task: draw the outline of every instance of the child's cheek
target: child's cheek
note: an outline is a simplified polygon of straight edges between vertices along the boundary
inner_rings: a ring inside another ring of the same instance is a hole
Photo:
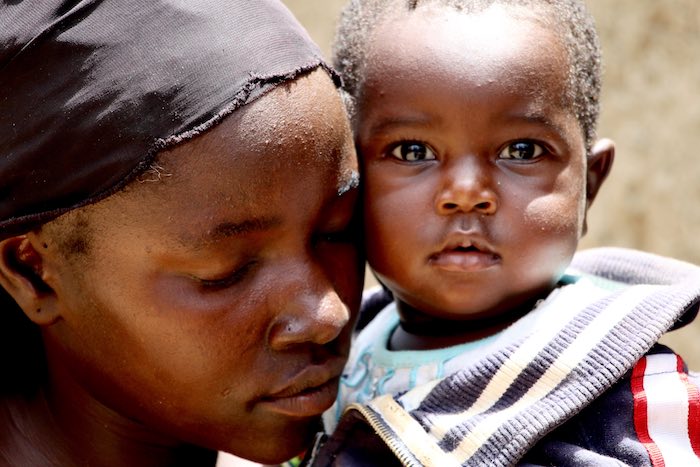
[[[536,233],[543,235],[570,235],[573,241],[578,240],[582,228],[585,210],[585,198],[576,196],[566,193],[556,192],[532,199],[525,207],[523,221]]]

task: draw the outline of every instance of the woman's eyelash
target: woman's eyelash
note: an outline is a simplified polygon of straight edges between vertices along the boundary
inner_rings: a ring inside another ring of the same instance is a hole
[[[350,225],[343,229],[332,232],[324,233],[319,236],[322,241],[334,243],[341,243],[353,241],[357,238],[357,231],[354,225]]]
[[[242,281],[250,271],[257,263],[257,261],[250,261],[234,271],[225,277],[218,279],[207,279],[197,278],[197,280],[203,288],[211,290],[219,290],[236,284],[237,283]]]

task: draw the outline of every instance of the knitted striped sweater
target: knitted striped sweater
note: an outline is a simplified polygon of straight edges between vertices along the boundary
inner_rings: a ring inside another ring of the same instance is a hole
[[[693,320],[700,297],[700,268],[690,264],[631,250],[607,248],[578,252],[572,264],[572,269],[623,285],[563,313],[567,319],[553,319],[515,341],[484,356],[455,373],[402,394],[381,396],[366,404],[350,405],[333,435],[309,454],[308,465],[421,465],[445,467],[463,465],[662,465],[700,465],[700,414],[699,379],[689,374],[679,358],[656,343],[665,332]],[[655,393],[666,399],[656,404]]]

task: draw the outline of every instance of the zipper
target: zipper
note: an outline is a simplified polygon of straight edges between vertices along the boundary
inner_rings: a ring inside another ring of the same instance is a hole
[[[344,415],[350,411],[355,410],[362,416],[380,438],[389,448],[403,465],[407,467],[423,467],[423,465],[417,461],[415,457],[409,449],[402,443],[397,441],[393,432],[372,409],[366,406],[354,403],[345,408]]]

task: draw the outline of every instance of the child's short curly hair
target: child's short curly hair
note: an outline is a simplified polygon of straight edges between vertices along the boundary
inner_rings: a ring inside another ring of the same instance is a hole
[[[527,8],[538,13],[541,21],[553,30],[558,32],[568,53],[569,68],[568,75],[568,87],[569,101],[579,122],[585,139],[586,148],[589,152],[596,137],[596,126],[598,118],[601,83],[601,52],[597,33],[592,17],[581,0],[351,0],[344,8],[340,17],[333,48],[334,65],[342,77],[346,91],[351,96],[350,109],[352,114],[352,105],[361,90],[369,41],[376,26],[393,12],[413,10],[424,4],[436,4],[468,13],[479,12],[495,4],[509,5]]]

